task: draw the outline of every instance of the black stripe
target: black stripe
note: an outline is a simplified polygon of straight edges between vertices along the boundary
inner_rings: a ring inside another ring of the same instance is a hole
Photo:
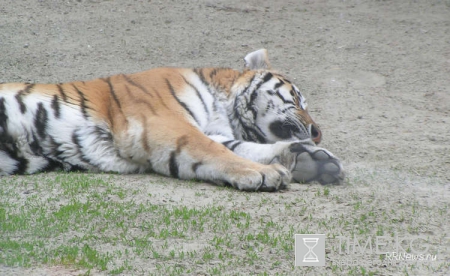
[[[64,162],[64,164],[63,168],[65,172],[83,172],[87,171],[87,169],[82,167],[78,165],[74,165],[66,162]]]
[[[237,140],[231,140],[221,143],[230,150],[232,151],[236,150],[234,149],[243,143],[242,142]]]
[[[143,91],[143,92],[147,94],[151,97],[154,97],[154,95],[153,95],[144,87],[138,83],[134,82],[130,77],[124,74],[122,74],[122,76],[127,82]]]
[[[184,78],[184,76],[182,76],[183,80],[192,88],[194,89],[198,97],[201,101],[205,111],[207,114],[209,118],[209,112],[205,102],[204,101],[204,100],[199,91],[194,85]]]
[[[62,144],[55,141],[53,137],[50,136],[49,142],[49,146],[51,149],[51,154],[48,155],[58,159],[62,159],[61,156],[66,152],[62,149],[60,149],[62,145]]]
[[[104,81],[108,84],[109,88],[109,90],[114,100],[118,107],[119,112],[123,114],[123,112],[121,108],[121,105],[116,95],[109,77],[106,79],[101,79]],[[112,108],[108,106],[107,113],[107,117],[111,125],[114,125],[114,119],[113,112]],[[127,89],[128,94],[130,94],[130,91],[127,85],[125,85],[126,91]],[[130,98],[134,99],[131,97],[130,97]]]
[[[242,144],[242,142],[241,141],[237,141],[236,143],[232,145],[229,149],[234,152],[235,148]]]
[[[210,84],[207,82],[203,73],[203,69],[199,68],[196,68],[192,71],[197,74],[202,82],[203,83],[207,86]]]
[[[146,105],[150,110],[151,111],[153,115],[158,115],[154,108],[149,102],[141,100],[141,101],[138,102],[138,103]]]
[[[273,74],[269,72],[269,73],[266,74],[263,79],[263,83],[267,82],[273,78]]]
[[[295,106],[289,106],[285,108],[280,111],[280,112],[284,114],[285,113],[289,110],[292,109],[297,109],[297,107]]]
[[[253,75],[249,82],[249,85],[240,93],[239,97],[245,97],[245,93],[246,95],[251,86],[255,78],[255,75]],[[234,104],[234,110],[237,110],[237,106],[239,102],[240,101],[235,101]],[[236,111],[235,114],[236,116]]]
[[[25,88],[17,93],[16,97],[15,97],[19,104],[21,113],[24,114],[27,110],[27,108],[23,101],[23,95],[31,93],[31,91],[35,85],[36,84],[28,84]]]
[[[28,163],[29,163],[27,159],[17,154],[20,152],[15,141],[14,142],[13,138],[5,133],[6,134],[0,135],[0,151],[1,151],[5,153],[12,159],[13,159],[18,162],[17,166],[16,167],[13,171],[7,173],[16,174],[25,174],[26,171],[28,167]]]
[[[47,164],[43,169],[43,171],[52,171],[61,170],[62,168],[62,163],[59,162],[55,160],[48,158],[46,158]]]
[[[79,156],[82,161],[87,163],[90,164],[90,160],[84,156],[83,152],[82,151],[82,146],[79,140],[79,138],[75,131],[74,131],[72,135],[72,141],[77,147],[78,152]],[[78,166],[77,164],[76,166]]]
[[[19,105],[21,113],[24,114],[27,110],[26,106],[23,101],[23,95],[24,91],[22,90],[18,92],[15,97]]]
[[[17,149],[16,144],[14,140],[8,133],[8,116],[6,113],[5,100],[2,96],[2,98],[0,98],[0,150],[5,151],[3,152],[10,153],[14,153]],[[8,154],[8,155],[12,157],[11,154]]]
[[[40,145],[38,141],[38,139],[35,134],[36,133],[32,133],[32,142],[30,143],[29,144],[32,151],[34,155],[42,155],[42,151],[43,151],[41,146]]]
[[[284,85],[286,83],[282,80],[279,80],[279,82],[275,84],[274,89],[275,90],[276,90],[280,87]]]
[[[53,108],[55,117],[58,118],[60,118],[60,111],[59,98],[56,94],[55,96],[54,94],[53,99],[51,103],[51,107]]]
[[[93,135],[94,133],[97,137],[96,140],[100,142],[100,141],[109,142],[113,143],[113,137],[110,131],[99,126],[95,126],[94,128]]]
[[[239,110],[238,104],[242,105],[242,99],[235,100],[234,108],[235,112],[233,113],[233,117],[239,121],[239,123],[243,129],[242,135],[245,141],[250,141],[262,143],[266,142],[265,134],[258,126],[254,124],[254,119],[250,122],[246,122],[243,120],[244,118],[238,110]],[[253,116],[255,116],[254,109],[252,105],[247,102],[247,107],[244,107],[253,112]],[[250,88],[251,84],[244,90],[242,94],[246,93],[249,88]],[[240,97],[243,97],[247,101],[245,95]],[[245,118],[248,120],[250,118]],[[251,82],[253,81],[253,77]]]
[[[125,90],[127,93],[128,97],[133,99],[135,97],[132,97],[132,95],[128,85],[125,85]]]
[[[109,121],[110,124],[113,125],[114,125],[113,113],[111,108],[108,108],[107,111],[107,117]]]
[[[115,102],[119,108],[120,109],[121,109],[121,105],[113,87],[111,81],[109,77],[106,79],[101,79],[104,81],[108,84],[110,92]]]
[[[72,134],[72,142],[76,145],[78,149],[81,149],[80,139],[79,141],[78,136],[76,132],[74,131]]]
[[[18,154],[19,151],[15,142],[12,137],[6,134],[0,134],[0,151],[4,152],[6,154],[12,159],[13,159],[18,162],[17,167],[12,171],[6,173],[17,174],[24,174],[26,171],[28,164],[28,160],[22,157],[19,157]]]
[[[7,125],[8,117],[6,113],[5,100],[6,99],[2,97],[1,99],[0,97],[0,125],[2,132],[0,132],[0,134],[1,136],[3,132],[6,136],[7,130]],[[1,137],[0,135],[0,139]]]
[[[43,139],[47,138],[46,137],[46,129],[48,120],[48,116],[47,111],[44,107],[42,102],[39,102],[34,123],[36,127],[38,135]]]
[[[273,74],[269,72],[264,77],[262,81],[258,82],[252,92],[251,92],[249,101],[247,102],[246,109],[251,111],[253,115],[253,119],[256,119],[257,113],[257,111],[254,106],[254,102],[256,99],[258,95],[258,91],[261,86],[273,78]],[[253,77],[250,81],[250,85],[244,90],[242,94],[245,95],[251,86],[255,76],[253,76]],[[235,106],[236,104],[237,100],[236,102],[235,100]]]
[[[138,88],[146,94],[153,98],[154,96],[153,94],[149,92],[146,88],[130,79],[127,75],[122,74],[122,75],[127,82],[134,86]],[[161,102],[161,103],[164,107],[168,109],[168,107],[165,103],[163,99],[157,90],[152,87],[152,91],[154,92]]]
[[[215,68],[211,71],[210,76],[211,80],[213,80],[213,78],[217,73],[218,69],[217,71],[217,68]]]
[[[288,103],[295,105],[295,104],[294,102],[290,100],[286,100],[281,94],[279,91],[276,91],[277,96],[283,101],[283,103],[287,104]]]
[[[156,91],[156,89],[152,87],[152,91],[156,94],[161,103],[165,108],[169,109],[169,108],[165,103],[163,99],[158,91],[157,89]]]
[[[143,130],[141,136],[141,141],[143,145],[145,151],[149,153],[150,151],[150,147],[148,139],[147,121],[146,117],[143,115],[141,115],[141,119],[143,123],[142,122]]]
[[[125,85],[125,89],[130,99],[134,99],[132,100],[137,104],[144,104],[149,108],[153,115],[158,115],[153,106],[147,101],[143,101],[142,99],[138,100],[134,97],[132,97],[132,95],[128,85]]]
[[[169,171],[171,176],[177,178],[179,177],[179,164],[177,160],[178,155],[180,154],[183,147],[188,144],[188,136],[184,135],[177,139],[177,146],[176,150],[171,152],[169,162]]]
[[[60,94],[62,98],[66,103],[67,101],[67,96],[61,84],[57,84],[57,87]]]
[[[192,70],[199,78],[202,83],[203,83],[204,87],[209,94],[213,97],[213,107],[212,105],[213,112],[217,112],[217,104],[218,100],[217,97],[210,88],[211,84],[212,83],[207,82],[204,73],[204,69],[200,68],[196,68]],[[215,71],[211,72],[210,77],[213,76],[212,73],[216,74],[217,72],[217,70],[213,70]]]
[[[83,93],[73,84],[72,85],[78,94],[79,94],[80,98],[80,105],[81,111],[85,119],[87,119],[88,118],[86,102],[86,99]]]
[[[170,175],[173,177],[178,178],[179,174],[178,169],[178,164],[176,160],[176,157],[177,155],[175,151],[172,151],[170,156],[169,163],[169,167]]]
[[[238,110],[241,109],[237,106],[244,103],[242,99],[243,97],[247,103],[245,108],[252,111],[254,117],[255,116],[254,109],[251,105],[250,101],[251,99],[247,100],[246,95],[248,91],[253,84],[256,75],[253,75],[248,85],[238,97],[240,98],[235,100],[234,107],[235,112],[233,113],[233,117],[238,120],[240,125],[242,126],[243,130],[242,137],[243,135],[244,140],[262,143],[266,143],[265,135],[261,129],[257,126],[253,124],[254,123],[249,124],[243,121],[243,118]],[[269,73],[263,78],[263,81],[258,83],[256,86],[259,87],[264,81],[269,79],[273,77],[273,74]],[[254,97],[253,101],[257,97],[253,96]],[[256,91],[256,89],[252,91]]]
[[[179,99],[176,95],[173,87],[170,83],[168,79],[166,79],[166,83],[172,95],[176,100],[190,115],[196,122],[199,126],[200,125],[199,122],[192,112],[185,103],[180,100]]]
[[[204,164],[200,161],[201,162],[197,162],[192,165],[192,170],[195,174],[196,173],[198,168],[202,165]]]
[[[32,92],[31,91],[35,85],[36,84],[28,84],[23,91],[24,91],[24,94],[28,94]]]
[[[249,141],[263,143],[267,142],[266,141],[265,137],[263,136],[264,134],[259,127],[255,125],[251,126],[247,126],[247,125],[241,123],[241,125],[243,128],[244,133],[243,134],[244,140]],[[258,129],[251,128],[254,127]]]
[[[258,82],[254,90],[255,91],[257,91],[263,84],[267,82],[273,78],[273,74],[269,72],[270,73],[268,73],[264,76],[262,81]],[[250,83],[251,85],[251,82]]]
[[[47,159],[47,165],[41,170],[44,171],[48,172],[51,171],[62,170],[63,168],[62,163],[58,161],[48,158]]]
[[[228,141],[222,142],[223,145],[228,148],[230,144],[234,142],[234,140],[230,140]]]
[[[16,170],[13,171],[13,174],[21,174],[19,175],[25,174],[26,171],[28,167],[28,160],[23,157],[18,157],[16,153],[15,156],[10,156],[13,158],[17,161],[18,161],[18,165],[16,169]]]
[[[263,173],[261,173],[262,177],[262,186],[261,184],[262,188],[264,186],[266,186],[266,175]]]
[[[254,105],[254,101],[255,101],[258,95],[257,90],[255,90],[251,93],[249,102],[247,102],[247,104],[246,108],[251,111],[253,115],[253,119],[256,120],[257,114],[258,114],[256,109]]]
[[[207,82],[202,68],[196,68],[192,71],[199,77],[200,81],[204,84],[207,91],[210,94],[215,98],[215,96],[210,89],[210,85],[212,85],[208,82]]]
[[[234,106],[233,108],[234,112],[233,114],[234,118],[237,118],[241,124],[242,126],[243,124],[243,120],[242,122],[241,114],[238,112],[237,111],[239,110],[238,105],[241,101],[239,100],[235,100],[234,102]],[[252,84],[253,80],[254,82],[255,75],[253,75],[249,82],[249,84],[243,91],[240,95],[238,95],[239,98],[244,97],[245,99],[245,95],[249,89]]]
[[[254,79],[255,79],[256,75],[253,75],[249,82],[247,83],[249,84],[243,92],[243,93],[247,91],[248,91],[248,90],[253,83]]]

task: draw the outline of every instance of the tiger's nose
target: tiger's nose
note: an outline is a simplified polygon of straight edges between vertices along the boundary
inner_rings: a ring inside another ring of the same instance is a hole
[[[312,124],[311,127],[311,136],[312,140],[315,144],[319,144],[321,142],[322,136],[321,130],[316,125]]]

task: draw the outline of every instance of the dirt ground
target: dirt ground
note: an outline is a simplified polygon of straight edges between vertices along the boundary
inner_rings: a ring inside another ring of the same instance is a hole
[[[306,96],[311,115],[320,126],[324,135],[322,145],[343,160],[348,177],[343,187],[330,187],[331,193],[345,200],[356,194],[364,203],[375,198],[379,208],[403,208],[402,202],[415,201],[419,207],[431,211],[416,217],[423,227],[418,234],[429,236],[439,250],[438,260],[450,264],[450,241],[444,242],[450,235],[449,207],[450,197],[450,0],[358,0],[350,1],[340,0],[202,1],[187,1],[51,0],[29,1],[3,0],[0,5],[0,82],[59,82],[90,79],[118,73],[129,73],[161,66],[197,67],[210,66],[242,68],[244,54],[254,50],[266,47],[273,67],[290,77]],[[218,188],[204,183],[199,185],[207,195],[204,202],[194,196],[195,187],[183,188],[183,195],[175,193],[178,182],[155,188],[153,193],[173,199],[184,197],[184,204],[202,205],[221,197],[213,191]],[[331,201],[315,202],[316,216],[339,216],[353,211]],[[294,184],[283,196],[291,199],[306,194],[312,189],[320,188],[319,184],[306,185]],[[37,267],[32,269],[3,268],[5,273],[51,275],[51,269]],[[132,181],[121,178],[124,185],[146,186],[152,175]],[[262,194],[251,194],[234,199],[252,207],[247,197],[258,198]],[[400,269],[392,268],[379,268],[380,274],[398,274]],[[431,275],[430,269],[418,267],[411,274]],[[445,265],[434,272],[438,275],[450,274],[450,267]],[[374,220],[373,225],[390,225],[388,221]],[[393,224],[394,229],[406,229],[409,225]]]

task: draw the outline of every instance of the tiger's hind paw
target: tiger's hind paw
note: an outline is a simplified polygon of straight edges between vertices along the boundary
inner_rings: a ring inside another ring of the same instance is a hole
[[[307,182],[318,181],[321,185],[330,184],[342,184],[345,176],[341,162],[332,153],[325,149],[308,144],[298,143],[292,143],[289,148],[290,152],[296,154],[296,156],[291,168],[292,178],[293,182]]]

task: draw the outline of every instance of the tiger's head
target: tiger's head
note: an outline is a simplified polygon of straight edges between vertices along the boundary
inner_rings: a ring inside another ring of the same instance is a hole
[[[232,87],[232,104],[229,105],[229,114],[232,114],[231,121],[237,139],[262,143],[274,143],[278,141],[290,141],[310,139],[316,144],[320,143],[322,135],[320,129],[308,113],[306,100],[297,87],[291,82],[283,76],[271,69],[266,50],[263,49],[250,53],[244,58],[245,62],[245,70]]]

